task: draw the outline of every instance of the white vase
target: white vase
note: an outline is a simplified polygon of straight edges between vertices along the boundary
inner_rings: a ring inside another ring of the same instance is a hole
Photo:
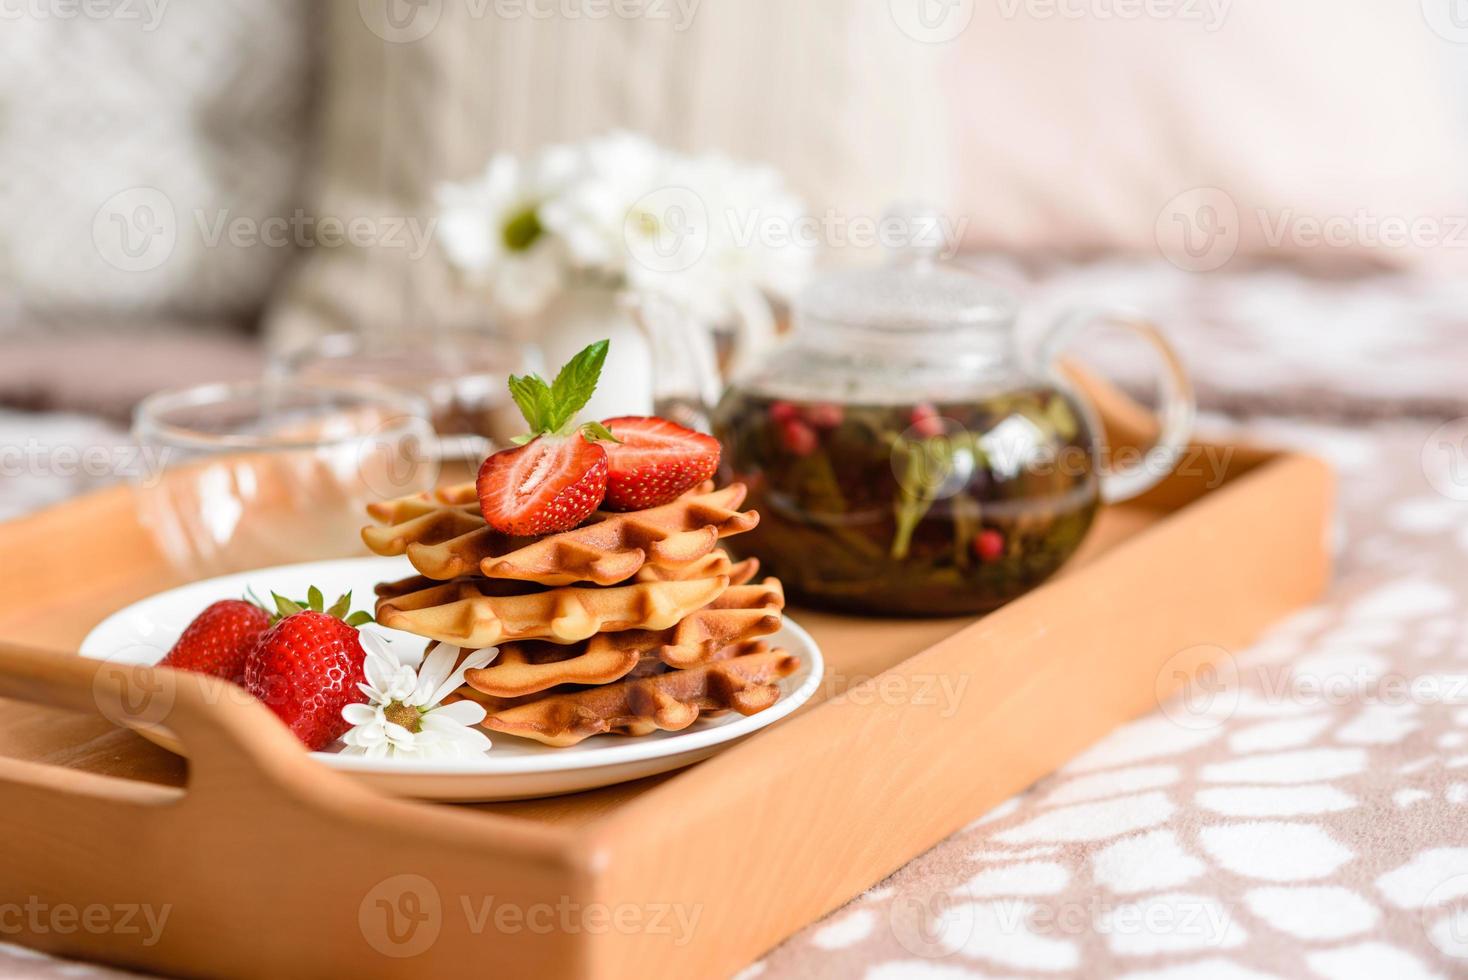
[[[601,419],[624,415],[653,415],[655,384],[653,351],[645,332],[619,290],[597,285],[577,285],[563,291],[535,317],[531,338],[543,351],[548,380],[579,351],[602,338],[609,341],[608,355],[596,391],[579,416],[582,420]]]

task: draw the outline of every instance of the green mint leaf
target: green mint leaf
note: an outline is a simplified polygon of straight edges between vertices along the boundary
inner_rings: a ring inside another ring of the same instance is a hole
[[[609,347],[607,339],[591,344],[576,355],[560,370],[551,386],[551,413],[549,419],[549,431],[558,432],[572,420],[585,406],[595,391]]]
[[[608,428],[598,421],[586,422],[578,428],[581,434],[587,441],[607,442],[618,444],[622,443]]]
[[[550,425],[552,405],[552,390],[543,379],[535,375],[516,376],[510,375],[508,386],[512,398],[521,411],[532,433],[536,434],[554,430]]]

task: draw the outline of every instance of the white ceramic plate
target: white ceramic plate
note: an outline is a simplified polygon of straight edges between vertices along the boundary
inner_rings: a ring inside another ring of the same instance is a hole
[[[370,760],[329,751],[311,753],[324,764],[392,794],[447,801],[491,801],[558,795],[649,776],[693,764],[790,714],[813,695],[823,676],[823,659],[810,634],[786,617],[783,627],[768,640],[800,657],[801,667],[781,682],[782,698],[769,708],[748,718],[731,712],[675,733],[660,732],[636,738],[611,735],[594,736],[572,747],[556,748],[492,732],[493,747],[480,758],[451,763],[404,759]],[[360,558],[289,565],[214,578],[154,595],[111,615],[90,632],[79,649],[84,656],[121,662],[151,664],[161,659],[191,619],[213,600],[241,596],[249,589],[266,598],[272,591],[291,596],[304,595],[310,585],[317,585],[329,599],[351,589],[355,608],[370,608],[376,583],[415,574],[404,558]],[[368,626],[417,658],[425,641],[408,633]],[[165,730],[139,730],[140,734],[173,751],[183,753],[178,740]]]

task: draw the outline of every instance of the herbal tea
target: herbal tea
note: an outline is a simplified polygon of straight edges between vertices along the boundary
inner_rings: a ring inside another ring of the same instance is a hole
[[[796,600],[858,612],[957,614],[988,611],[1040,584],[1076,551],[1099,506],[1093,434],[1080,407],[1059,389],[1037,387],[1012,390],[976,402],[887,405],[784,400],[732,391],[715,412],[715,432],[725,445],[725,476],[749,485],[749,506],[761,512],[760,525],[733,544],[742,554],[756,555]]]

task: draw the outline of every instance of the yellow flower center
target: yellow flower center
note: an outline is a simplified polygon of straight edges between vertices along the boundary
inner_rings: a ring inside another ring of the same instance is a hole
[[[410,732],[417,733],[421,728],[421,713],[415,708],[394,700],[394,702],[384,708],[384,715],[387,720],[401,726]]]

